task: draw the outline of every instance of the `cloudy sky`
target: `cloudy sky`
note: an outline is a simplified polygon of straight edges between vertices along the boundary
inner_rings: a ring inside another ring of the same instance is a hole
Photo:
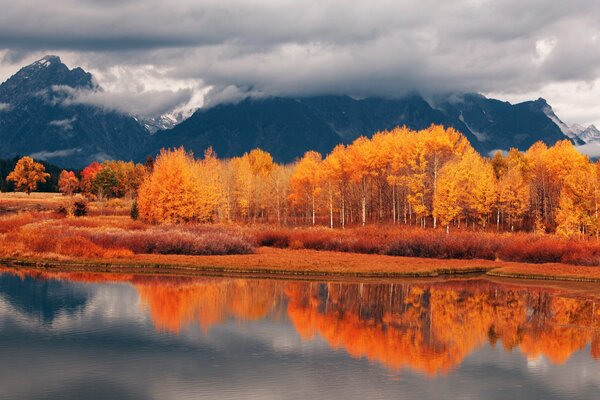
[[[600,124],[600,2],[587,0],[552,2],[544,0],[457,0],[453,2],[385,0],[364,1],[330,0],[52,0],[0,0],[0,80],[5,80],[20,67],[47,54],[58,54],[70,67],[80,66],[92,72],[108,93],[105,101],[118,101],[125,107],[141,108],[149,92],[154,92],[152,111],[227,101],[246,96],[332,94],[398,96],[408,91],[418,91],[426,95],[441,93],[475,91],[512,102],[545,97],[567,123]]]

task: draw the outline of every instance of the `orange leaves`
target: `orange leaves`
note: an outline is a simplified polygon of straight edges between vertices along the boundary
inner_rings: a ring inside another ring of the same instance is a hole
[[[315,225],[316,213],[316,198],[322,189],[322,158],[319,152],[309,151],[300,159],[296,165],[290,180],[291,194],[296,203],[306,205],[307,219],[309,211],[312,218],[312,224]]]
[[[37,189],[38,183],[45,182],[50,176],[50,174],[46,173],[43,165],[34,161],[31,157],[26,156],[20,159],[17,163],[14,169],[7,177],[7,181],[12,181],[17,191],[25,192],[29,194]]]
[[[216,160],[210,152],[203,161],[196,161],[192,154],[186,152],[183,148],[171,150],[162,150],[156,161],[152,172],[144,181],[139,189],[138,200],[139,217],[143,220],[154,223],[211,222],[215,217],[221,194],[218,171],[215,170]]]
[[[69,171],[63,170],[60,175],[58,184],[59,186],[59,191],[64,195],[70,196],[78,189],[79,185],[79,181],[75,175],[74,171]]]

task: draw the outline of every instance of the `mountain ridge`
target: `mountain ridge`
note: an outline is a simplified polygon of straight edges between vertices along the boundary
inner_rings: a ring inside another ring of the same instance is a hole
[[[5,104],[0,114],[0,158],[10,158],[16,155],[32,155],[50,162],[69,167],[81,167],[93,161],[115,158],[130,158],[130,149],[145,145],[148,135],[147,131],[130,116],[85,104],[79,104],[72,97],[74,92],[101,90],[93,79],[92,75],[80,68],[69,69],[57,56],[47,56],[23,68],[0,85],[0,103]]]
[[[541,98],[516,104],[489,98],[477,93],[452,94],[427,100],[415,92],[396,99],[373,97],[358,99],[343,95],[323,95],[319,96],[246,98],[236,103],[219,104],[209,108],[199,108],[189,116],[170,114],[144,119],[76,101],[80,92],[103,91],[91,74],[78,67],[70,69],[56,56],[49,55],[21,69],[0,85],[0,158],[10,158],[16,155],[29,155],[63,166],[80,168],[91,162],[114,158],[140,161],[159,152],[160,148],[183,146],[199,155],[208,147],[213,147],[220,157],[237,156],[258,147],[270,152],[277,161],[289,163],[311,149],[327,154],[338,143],[349,143],[361,135],[369,136],[376,132],[404,125],[412,129],[422,129],[434,124],[452,127],[463,133],[477,151],[485,155],[498,150],[507,150],[512,147],[525,150],[540,139],[549,145],[566,138],[577,144],[600,141],[600,132],[593,125],[589,127],[569,126],[560,120],[546,100]]]

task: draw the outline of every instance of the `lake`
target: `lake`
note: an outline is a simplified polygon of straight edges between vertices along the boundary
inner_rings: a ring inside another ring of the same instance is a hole
[[[600,392],[600,298],[597,287],[493,280],[482,278],[368,282],[317,282],[211,277],[186,277],[68,272],[0,268],[0,399],[438,399],[597,399]]]

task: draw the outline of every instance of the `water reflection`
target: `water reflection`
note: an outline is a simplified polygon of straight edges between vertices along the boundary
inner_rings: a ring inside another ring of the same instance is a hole
[[[455,369],[475,350],[487,344],[510,352],[518,348],[533,369],[541,356],[555,364],[562,364],[577,351],[586,350],[594,360],[600,358],[600,309],[596,295],[576,293],[558,288],[529,287],[479,279],[417,282],[411,281],[381,284],[332,282],[326,283],[262,280],[59,272],[3,268],[0,272],[0,297],[25,314],[34,315],[50,324],[56,316],[72,313],[86,302],[85,290],[65,283],[123,283],[136,289],[140,314],[147,310],[155,330],[176,335],[192,326],[200,326],[204,336],[213,327],[234,321],[289,320],[303,341],[321,338],[333,349],[340,349],[355,358],[364,358],[382,365],[392,371],[407,369],[430,376],[443,375]]]

